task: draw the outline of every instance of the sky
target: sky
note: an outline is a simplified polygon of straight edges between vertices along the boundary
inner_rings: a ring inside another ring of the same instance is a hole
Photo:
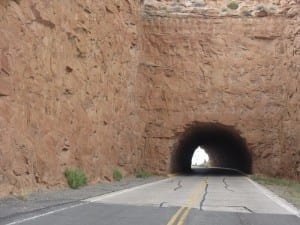
[[[199,146],[195,151],[192,158],[192,165],[198,165],[202,164],[205,160],[208,161],[209,159],[209,158],[204,149],[203,149]]]

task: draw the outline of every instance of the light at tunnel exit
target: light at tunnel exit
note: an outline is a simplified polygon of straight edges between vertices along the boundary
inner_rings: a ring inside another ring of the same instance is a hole
[[[209,161],[209,157],[205,151],[204,149],[199,146],[195,151],[192,158],[192,166],[195,166],[204,164],[204,163]]]

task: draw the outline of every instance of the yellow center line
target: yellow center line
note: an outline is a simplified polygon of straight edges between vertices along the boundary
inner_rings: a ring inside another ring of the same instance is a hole
[[[182,207],[178,210],[177,211],[171,218],[167,224],[168,225],[173,225],[179,215],[185,208],[186,207]]]
[[[188,214],[191,209],[190,207],[188,208],[187,208],[180,218],[177,224],[178,225],[183,225],[184,222]]]
[[[177,224],[178,225],[183,225],[184,222],[189,212],[198,199],[199,195],[203,193],[205,185],[207,182],[207,177],[203,179],[202,179],[198,185],[196,185],[196,190],[189,196],[187,201],[170,219],[167,224],[168,225],[173,225],[176,221],[179,215],[181,214],[181,215]],[[183,214],[182,212],[183,210]]]
[[[207,182],[207,178],[205,178],[203,183],[202,181],[199,186],[199,187],[198,191],[197,189],[191,201],[189,206],[182,215],[177,224],[178,225],[183,225],[183,224],[185,220],[188,215],[189,211],[191,210],[193,206],[196,202],[200,196],[200,194],[202,194],[204,190],[205,185]]]

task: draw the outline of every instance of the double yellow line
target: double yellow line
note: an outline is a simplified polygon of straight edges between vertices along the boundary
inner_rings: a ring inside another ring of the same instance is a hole
[[[177,220],[177,225],[183,225],[185,220],[189,213],[189,212],[194,205],[195,205],[198,200],[200,196],[204,194],[205,187],[207,183],[207,177],[206,177],[203,179],[197,184],[195,189],[196,189],[188,198],[187,202],[171,217],[167,224],[168,225],[174,225]]]

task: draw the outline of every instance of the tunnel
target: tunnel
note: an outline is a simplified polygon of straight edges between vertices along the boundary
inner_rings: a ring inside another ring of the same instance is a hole
[[[252,158],[245,139],[241,137],[239,132],[234,127],[225,125],[218,123],[206,123],[194,122],[186,127],[183,132],[177,134],[178,139],[171,153],[170,171],[173,173],[192,173],[191,164],[192,156],[197,147],[199,146],[205,150],[209,157],[211,166],[216,167],[228,168],[238,170],[244,173],[250,174],[252,171]]]

